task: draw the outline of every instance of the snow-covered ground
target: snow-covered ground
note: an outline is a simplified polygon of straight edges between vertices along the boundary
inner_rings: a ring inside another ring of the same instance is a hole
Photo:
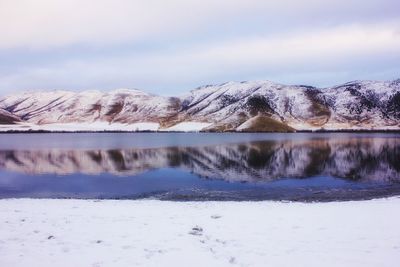
[[[309,203],[257,202],[165,202],[154,200],[106,200],[102,201],[86,200],[48,200],[18,199],[0,200],[0,266],[291,266],[353,266],[397,266],[400,253],[400,240],[399,215],[400,198],[352,202]]]
[[[15,131],[63,131],[67,132],[84,131],[94,131],[92,132],[101,131],[128,131],[126,132],[135,131],[170,131],[193,132],[197,132],[213,124],[212,123],[196,122],[185,122],[179,123],[171,127],[167,128],[160,128],[160,124],[155,122],[151,122],[123,123],[110,123],[106,122],[96,121],[97,122],[85,123],[55,123],[38,125],[36,124],[23,122],[14,124],[0,124],[0,132]]]
[[[192,132],[197,132],[212,125],[212,123],[197,122],[193,122],[189,121],[190,122],[182,122],[175,125],[171,127],[165,129],[161,129],[161,131],[173,131]]]
[[[0,125],[0,132],[13,131],[52,131],[63,131],[67,132],[82,131],[146,131],[157,131],[159,127],[159,123],[149,122],[141,122],[128,124],[124,123],[112,123],[104,122],[96,121],[98,122],[86,123],[55,123],[39,125],[30,123],[19,123],[11,125]]]

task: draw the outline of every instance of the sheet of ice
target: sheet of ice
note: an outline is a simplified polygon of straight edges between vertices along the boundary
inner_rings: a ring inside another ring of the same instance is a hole
[[[400,215],[397,211],[400,205],[400,198],[385,199],[353,202],[308,203],[256,202],[165,202],[154,200],[107,200],[103,201],[85,200],[48,200],[18,199],[0,200],[0,266],[189,266],[325,266],[363,266],[397,266],[400,253],[400,229],[398,225]]]

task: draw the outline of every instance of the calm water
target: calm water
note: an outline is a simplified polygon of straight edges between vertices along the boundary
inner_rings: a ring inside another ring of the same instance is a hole
[[[396,195],[400,195],[400,134],[297,133],[293,134],[242,134],[146,133],[88,133],[83,134],[0,134],[0,198],[26,197],[73,198],[153,198],[177,200],[260,200],[265,199],[330,201],[328,200],[359,199]]]

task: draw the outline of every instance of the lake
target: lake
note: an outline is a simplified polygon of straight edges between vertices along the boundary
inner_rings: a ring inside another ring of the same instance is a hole
[[[151,198],[170,200],[273,200],[318,201],[351,200],[400,195],[400,134],[393,133],[227,133],[35,133],[28,134],[0,134],[0,198],[45,198],[128,199]]]

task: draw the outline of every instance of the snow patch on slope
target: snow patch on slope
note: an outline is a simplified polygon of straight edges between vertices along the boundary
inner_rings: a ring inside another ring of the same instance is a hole
[[[171,127],[164,129],[161,130],[164,131],[174,131],[193,132],[197,132],[202,130],[212,125],[212,123],[204,122],[181,122]]]

